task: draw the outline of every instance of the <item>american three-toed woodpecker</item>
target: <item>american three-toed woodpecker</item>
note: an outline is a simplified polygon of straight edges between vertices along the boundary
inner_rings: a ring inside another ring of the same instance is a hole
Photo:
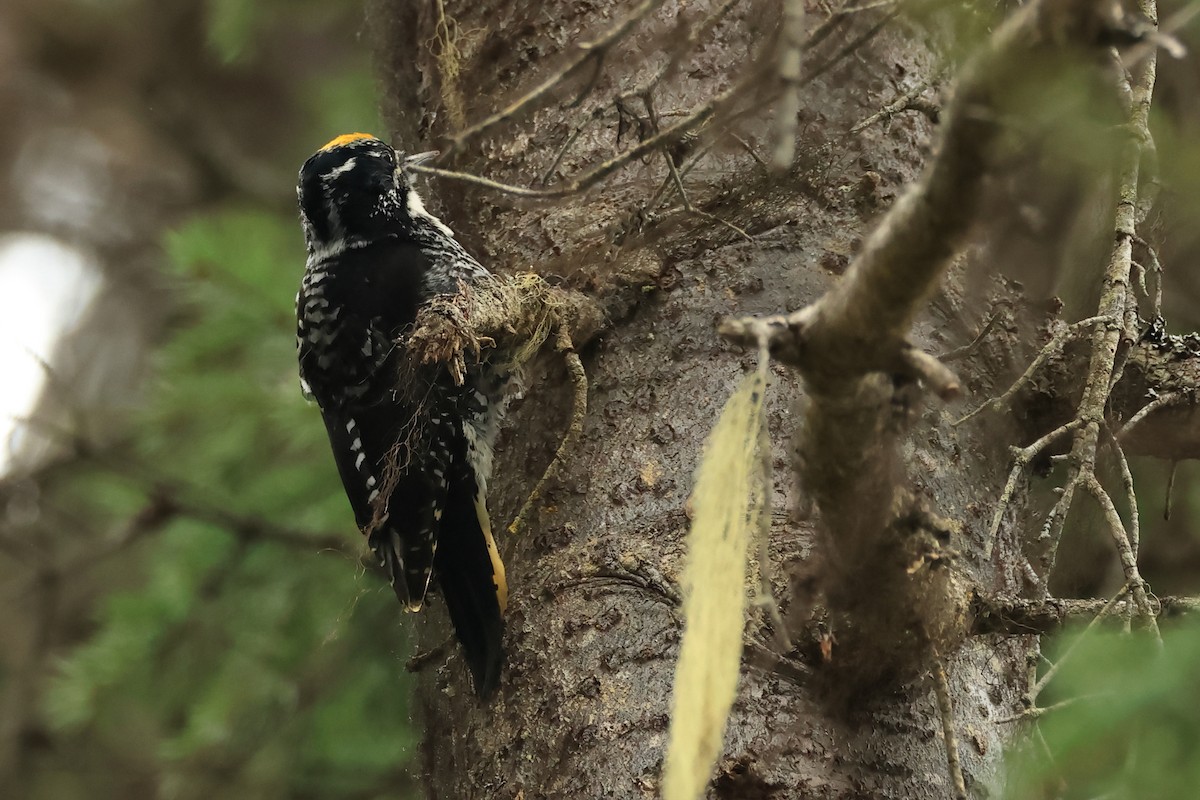
[[[358,524],[386,571],[400,601],[413,611],[421,608],[432,577],[438,584],[480,695],[485,697],[496,687],[503,655],[502,640],[506,587],[504,569],[493,539],[485,505],[493,446],[503,412],[507,374],[485,360],[468,366],[463,384],[458,385],[445,365],[414,364],[399,341],[425,302],[490,279],[492,275],[463,249],[449,228],[425,209],[408,168],[431,154],[405,156],[374,136],[358,133],[336,137],[307,160],[300,171],[297,191],[308,256],[301,288],[296,300],[301,387],[320,407],[340,476]]]

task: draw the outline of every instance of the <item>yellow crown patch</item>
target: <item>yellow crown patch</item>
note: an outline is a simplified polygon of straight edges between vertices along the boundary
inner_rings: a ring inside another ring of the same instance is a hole
[[[358,132],[339,135],[320,148],[321,152],[356,141],[364,139],[372,139],[377,138],[370,134]]]

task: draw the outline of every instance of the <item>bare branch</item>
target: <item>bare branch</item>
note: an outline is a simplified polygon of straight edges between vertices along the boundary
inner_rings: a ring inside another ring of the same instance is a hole
[[[561,472],[567,457],[576,446],[582,434],[588,406],[588,379],[581,361],[565,328],[560,328],[557,335],[556,348],[563,354],[574,388],[572,415],[566,432],[551,461],[508,528],[510,534],[519,534],[526,528],[529,516],[542,500],[546,485]]]
[[[1116,436],[1118,441],[1126,438],[1146,417],[1163,408],[1184,404],[1191,399],[1183,392],[1172,392],[1159,396],[1143,407],[1124,424]]]
[[[1043,675],[1033,686],[1030,691],[1030,699],[1035,700],[1049,683],[1061,668],[1070,658],[1085,638],[1096,629],[1102,619],[1111,614],[1114,607],[1128,592],[1129,586],[1127,582],[1104,606],[1093,618],[1079,635],[1073,639],[1057,661],[1052,664]]]
[[[918,99],[929,87],[929,82],[922,81],[901,95],[895,100],[859,122],[850,128],[850,133],[859,133],[878,122],[882,121],[886,122],[896,115],[908,110],[913,110]],[[929,113],[928,106],[923,106],[918,109],[925,113]]]
[[[1132,613],[1136,613],[1135,604],[1127,600],[1120,600],[1114,603],[1108,599],[1070,599],[1048,598],[1037,600],[1024,599],[986,600],[977,597],[972,631],[974,635],[1004,634],[1009,635],[1041,635],[1055,632],[1067,625],[1089,623],[1098,616],[1103,621],[1119,622]],[[1200,612],[1200,597],[1161,597],[1149,596],[1150,606],[1157,618],[1166,618]]]
[[[900,14],[899,10],[892,4],[881,4],[879,8],[891,5],[892,9],[870,28],[862,34],[849,42],[842,48],[822,64],[815,68],[806,72],[799,85],[802,86],[814,80],[832,69],[845,58],[852,54],[872,39]]]
[[[997,718],[995,723],[1004,724],[1037,719],[1051,712],[1064,709],[1084,700],[1094,699],[1103,695],[1092,695],[1071,697],[1048,706],[1040,707],[1031,707],[1016,714],[1007,717]]]
[[[1152,631],[1158,636],[1157,624],[1151,604],[1123,523],[1110,497],[1093,474],[1084,479],[1083,486],[1099,503],[1109,525],[1111,534],[1118,551],[1118,556],[1124,572],[1127,585],[1140,614],[1145,617]]]
[[[790,169],[795,155],[797,128],[797,116],[800,110],[799,88],[802,60],[801,37],[804,19],[804,0],[783,0],[783,18],[778,46],[777,65],[782,91],[775,110],[774,144],[772,148],[771,167],[779,173]]]
[[[936,698],[943,735],[943,742],[947,757],[948,767],[956,800],[966,800],[968,796],[961,764],[952,698],[946,671],[936,648],[931,648],[933,659],[931,670]]]
[[[961,393],[961,385],[955,373],[933,356],[911,345],[900,352],[900,363],[905,367],[904,373],[920,378],[943,402],[955,399]]]
[[[774,91],[774,81],[763,81],[765,68],[755,64],[748,74],[673,125],[646,139],[633,148],[598,165],[569,181],[551,188],[536,189],[512,185],[470,173],[420,165],[411,167],[414,171],[467,183],[522,198],[537,199],[557,199],[585,191],[633,161],[660,147],[675,142],[685,134],[702,126],[736,100],[759,98],[763,90]],[[511,118],[543,96],[591,57],[592,51],[586,51],[569,65],[509,107],[453,137],[451,149],[497,124]],[[868,31],[848,44],[825,62],[798,78],[794,88],[799,89],[831,69],[873,37],[898,15],[898,10],[892,10]],[[727,1],[689,35],[688,42],[699,41],[724,14],[730,5]],[[841,12],[810,35],[806,45],[812,45],[847,18],[848,12]],[[618,38],[627,32],[623,22],[601,38],[605,52],[617,40],[608,38],[620,31]],[[651,88],[674,68],[669,64],[661,74],[631,94],[639,94],[646,88]],[[647,4],[658,5],[662,0],[646,0],[631,16],[637,15]],[[750,103],[749,108],[758,109],[759,103]]]
[[[965,71],[948,114],[940,152],[921,179],[895,203],[872,232],[842,280],[814,306],[773,321],[772,347],[778,359],[780,351],[799,353],[796,342],[784,342],[806,327],[805,336],[814,339],[806,345],[803,369],[811,380],[827,372],[841,381],[850,373],[882,369],[878,355],[881,343],[894,354],[907,336],[911,321],[941,277],[973,222],[982,182],[987,170],[987,151],[998,127],[977,109],[988,106],[991,87],[1009,77],[1033,39],[1041,4],[1035,4],[1014,16],[996,35],[992,42]],[[758,339],[731,322],[721,330],[727,338],[749,345]]]
[[[648,93],[653,91],[664,81],[669,79],[675,75],[685,56],[696,48],[715,28],[718,24],[739,0],[724,0],[724,2],[710,13],[697,25],[689,26],[688,31],[679,44],[673,47],[670,57],[648,80],[644,81],[630,91],[623,93],[614,99],[618,103],[639,98]]]
[[[1014,462],[1005,486],[997,505],[984,547],[984,558],[990,559],[1003,518],[1014,495],[1020,478],[1031,463],[1041,454],[1044,449],[1067,433],[1076,430],[1081,423],[1078,419],[1072,421],[1046,434],[1025,448],[1016,451]]]
[[[990,316],[978,334],[967,344],[944,353],[937,357],[944,363],[957,360],[964,357],[974,351],[987,336],[1002,317],[1005,311],[1011,308],[1012,303],[1006,300],[996,304],[999,306]]]
[[[1105,424],[1104,431],[1117,462],[1130,514],[1129,533],[1129,542],[1136,560],[1140,546],[1140,517],[1133,477],[1129,464],[1119,440]]]
[[[664,146],[660,151],[667,167],[670,179],[674,185],[686,212],[728,227],[752,244],[753,239],[745,230],[715,215],[697,208],[691,201],[684,186],[681,172],[675,162],[675,158]],[[655,110],[651,94],[647,92],[641,96],[647,111],[653,133],[657,132],[659,128],[658,116]]]
[[[757,70],[752,70],[751,75],[737,82],[688,114],[673,125],[642,141],[631,149],[600,164],[569,181],[551,188],[535,189],[514,186],[473,174],[420,165],[411,166],[413,171],[464,182],[523,198],[540,199],[553,199],[565,197],[587,190],[628,164],[662,146],[675,142],[682,136],[706,123],[719,111],[736,99],[743,99],[749,88],[756,82]]]
[[[910,406],[911,395],[889,377],[917,374],[947,397],[958,388],[952,372],[932,356],[915,357],[908,341],[912,324],[959,251],[975,221],[985,179],[995,167],[993,150],[1005,115],[992,112],[1002,89],[1025,79],[1036,54],[1058,53],[1067,42],[1104,51],[1107,10],[1082,0],[1067,3],[1034,0],[1013,14],[962,72],[947,110],[938,154],[921,177],[892,206],[867,237],[842,279],[815,303],[786,315],[723,320],[720,335],[739,344],[755,345],[765,337],[775,359],[793,365],[803,375],[809,396],[798,460],[804,485],[816,502],[827,528],[824,588],[832,612],[853,616],[860,663],[883,659],[904,670],[906,654],[875,644],[886,640],[891,606],[919,607],[926,622],[943,639],[932,644],[948,653],[960,624],[954,581],[888,584],[886,561],[876,561],[889,545],[882,533],[921,516],[906,490],[900,428],[908,419],[895,411]],[[1057,540],[1075,489],[1093,474],[1095,437],[1104,412],[1101,405],[1081,407],[1080,420],[1054,433],[1052,439],[1074,430],[1076,447],[1085,435],[1093,445],[1074,473],[1051,517],[1052,538]],[[1110,320],[1103,333],[1121,337],[1124,308],[1106,305],[1078,328]],[[855,600],[865,579],[876,587],[872,604]],[[999,513],[1011,497],[1024,464],[1019,458]],[[1093,383],[1107,392],[1115,346],[1106,372]],[[930,539],[897,537],[910,542]]]
[[[1003,410],[1017,393],[1030,383],[1041,367],[1053,356],[1059,353],[1065,345],[1086,329],[1101,322],[1110,321],[1104,316],[1093,316],[1068,325],[1060,331],[1042,348],[1026,370],[1022,374],[1003,394],[985,403],[954,422],[955,426],[961,425],[983,412],[989,410],[996,411]]]
[[[533,89],[503,109],[452,136],[449,151],[460,148],[468,141],[498,125],[512,119],[541,100],[558,85],[570,77],[590,61],[601,62],[610,48],[618,42],[644,18],[655,11],[663,4],[664,0],[643,0],[631,13],[596,39],[577,45],[578,53],[570,62]]]
[[[1094,471],[1100,429],[1118,368],[1118,349],[1123,334],[1133,338],[1133,332],[1125,330],[1125,312],[1129,304],[1133,243],[1135,239],[1139,177],[1143,143],[1149,140],[1149,116],[1156,72],[1156,58],[1153,52],[1145,58],[1130,88],[1130,127],[1134,134],[1126,143],[1121,155],[1121,168],[1115,224],[1115,244],[1103,277],[1103,286],[1097,316],[1112,322],[1092,332],[1091,356],[1083,393],[1075,417],[1085,423],[1076,433],[1068,463],[1066,491],[1055,508],[1056,514],[1044,560],[1046,576],[1053,569],[1064,523],[1076,485],[1082,485],[1094,495],[1108,515],[1111,500],[1096,480]],[[1124,570],[1139,608],[1146,614],[1145,591],[1132,556],[1120,519],[1113,508],[1110,522]],[[1142,11],[1151,19],[1157,19],[1155,0],[1142,0]]]

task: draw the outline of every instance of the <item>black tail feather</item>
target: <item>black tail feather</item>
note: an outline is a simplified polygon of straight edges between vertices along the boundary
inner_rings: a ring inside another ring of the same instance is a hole
[[[485,701],[497,688],[503,659],[503,618],[485,533],[474,504],[475,482],[469,478],[452,482],[442,521],[434,564],[437,581],[473,679],[477,695]]]

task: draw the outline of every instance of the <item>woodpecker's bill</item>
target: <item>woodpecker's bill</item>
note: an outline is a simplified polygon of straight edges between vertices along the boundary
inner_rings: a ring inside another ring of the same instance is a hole
[[[410,611],[420,610],[432,576],[440,588],[480,696],[485,698],[497,685],[502,658],[503,615],[507,593],[503,567],[490,528],[485,502],[494,441],[501,421],[508,375],[486,361],[468,366],[464,384],[458,387],[445,366],[414,364],[397,340],[413,323],[420,307],[431,299],[492,278],[460,245],[449,228],[425,209],[407,168],[435,154],[403,155],[373,136],[356,132],[333,139],[305,162],[299,173],[298,199],[309,257],[297,301],[297,341],[302,391],[319,404],[343,484],[360,528],[387,571],[398,598]]]

